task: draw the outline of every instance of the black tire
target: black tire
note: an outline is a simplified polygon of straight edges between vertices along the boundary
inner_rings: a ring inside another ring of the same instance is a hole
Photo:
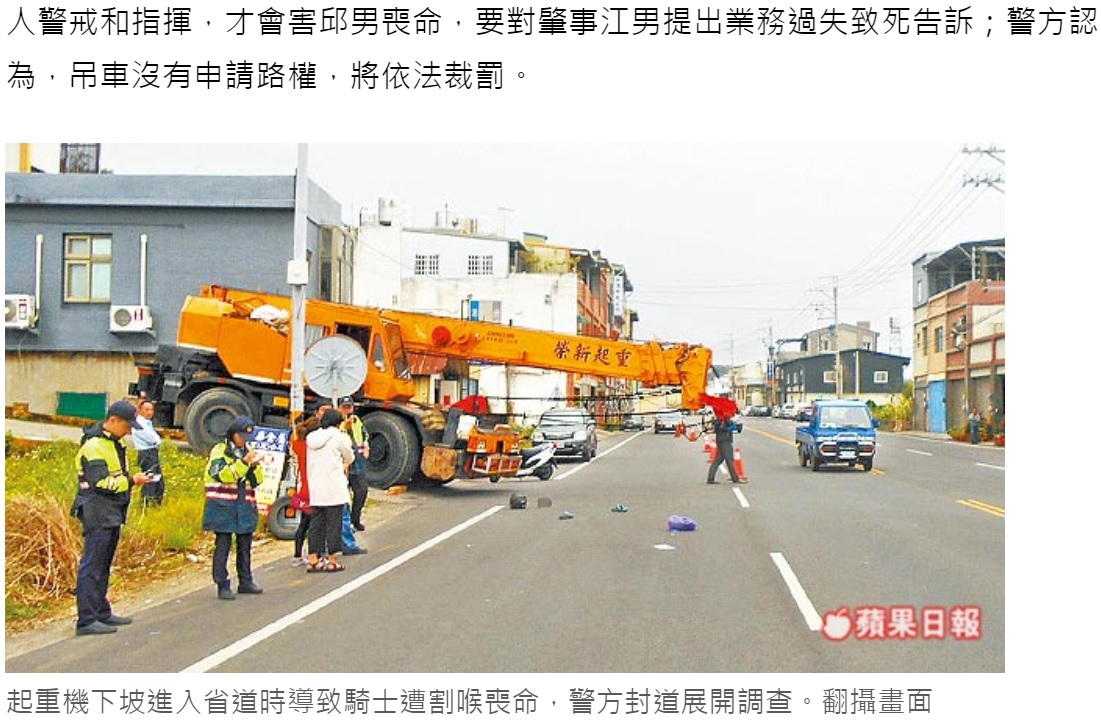
[[[596,455],[595,448],[586,447],[583,451],[581,457],[582,461],[586,463],[590,462]]]
[[[228,388],[214,388],[200,393],[188,406],[184,422],[184,429],[190,446],[199,453],[206,454],[215,445],[223,440],[229,425],[234,418],[243,415],[250,415],[251,411],[248,401],[242,393]]]
[[[810,459],[812,471],[816,472],[820,470],[821,465],[821,461],[817,454],[812,454]]]
[[[797,445],[797,451],[799,458],[800,467],[806,468],[808,461],[807,456],[802,445]]]
[[[861,464],[865,472],[870,472],[873,467],[873,459],[869,458],[868,460],[862,462]]]
[[[549,480],[552,476],[554,471],[554,466],[548,462],[547,464],[541,466],[535,470],[533,474],[540,480],[543,481]]]
[[[397,484],[407,483],[419,466],[421,451],[419,439],[410,423],[390,412],[376,411],[363,416],[363,429],[369,435],[368,443],[370,450],[365,473],[368,484],[372,487],[385,489]]]
[[[300,520],[300,516],[297,511],[292,519],[286,515],[291,499],[288,495],[276,499],[269,509],[267,525],[270,534],[278,540],[293,540],[297,531]]]

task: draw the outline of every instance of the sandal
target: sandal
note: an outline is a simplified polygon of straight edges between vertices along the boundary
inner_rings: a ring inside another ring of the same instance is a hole
[[[346,566],[338,562],[328,562],[321,571],[330,573],[335,572],[340,572],[346,570]]]
[[[307,563],[306,572],[310,573],[327,572],[326,568],[328,563],[327,559],[322,558],[313,563]]]

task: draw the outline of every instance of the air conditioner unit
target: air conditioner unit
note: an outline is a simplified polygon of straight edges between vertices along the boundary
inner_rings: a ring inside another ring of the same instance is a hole
[[[131,306],[113,305],[110,311],[110,331],[115,333],[134,332],[144,332],[152,329],[152,316],[148,306],[138,305]]]
[[[5,299],[5,328],[22,329],[34,328],[37,320],[35,296],[24,294],[6,294]]]

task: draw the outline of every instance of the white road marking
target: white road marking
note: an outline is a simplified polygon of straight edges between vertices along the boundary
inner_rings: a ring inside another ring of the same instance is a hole
[[[746,498],[740,488],[734,487],[732,489],[742,508],[749,508],[749,504]]]
[[[911,449],[906,449],[907,452],[924,456],[932,456],[932,453],[928,452]]]
[[[643,432],[638,432],[619,443],[601,452],[588,463],[579,463],[578,465],[562,474],[554,477],[555,480],[562,480],[583,469],[588,465],[605,456],[617,450],[628,443],[642,436]]]
[[[490,508],[476,516],[443,532],[369,572],[352,580],[298,609],[203,659],[185,668],[181,672],[187,673],[208,671],[235,657],[290,626],[306,618],[376,579],[397,568],[435,546],[501,510],[505,506],[499,505]]]
[[[814,632],[820,632],[822,625],[821,618],[811,601],[804,590],[794,572],[782,554],[778,552],[774,552],[769,555],[778,568],[791,594],[803,616],[810,630]]]
[[[982,463],[975,463],[976,466],[981,467],[992,469],[1005,470],[1004,466],[1000,466]]]

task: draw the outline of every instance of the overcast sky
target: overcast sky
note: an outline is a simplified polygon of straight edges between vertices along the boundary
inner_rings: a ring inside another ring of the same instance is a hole
[[[416,224],[427,225],[446,204],[450,216],[480,217],[502,225],[509,236],[525,231],[547,235],[552,243],[601,250],[605,258],[625,266],[635,290],[627,303],[640,314],[635,337],[703,343],[715,350],[715,363],[752,363],[766,358],[766,339],[793,338],[833,321],[833,278],[838,282],[838,314],[841,322],[870,321],[879,335],[879,350],[910,355],[912,347],[911,262],[920,255],[971,240],[1004,237],[1004,196],[993,188],[963,184],[965,178],[1004,173],[1006,168],[987,155],[962,153],[963,141],[957,144],[627,145],[472,145],[309,145],[309,175],[341,203],[346,221],[355,221],[361,208],[374,212],[380,196],[396,196],[411,210]],[[298,150],[295,145],[107,145],[103,149],[101,165],[118,173],[293,174]],[[900,331],[893,346],[889,319],[894,318]]]

